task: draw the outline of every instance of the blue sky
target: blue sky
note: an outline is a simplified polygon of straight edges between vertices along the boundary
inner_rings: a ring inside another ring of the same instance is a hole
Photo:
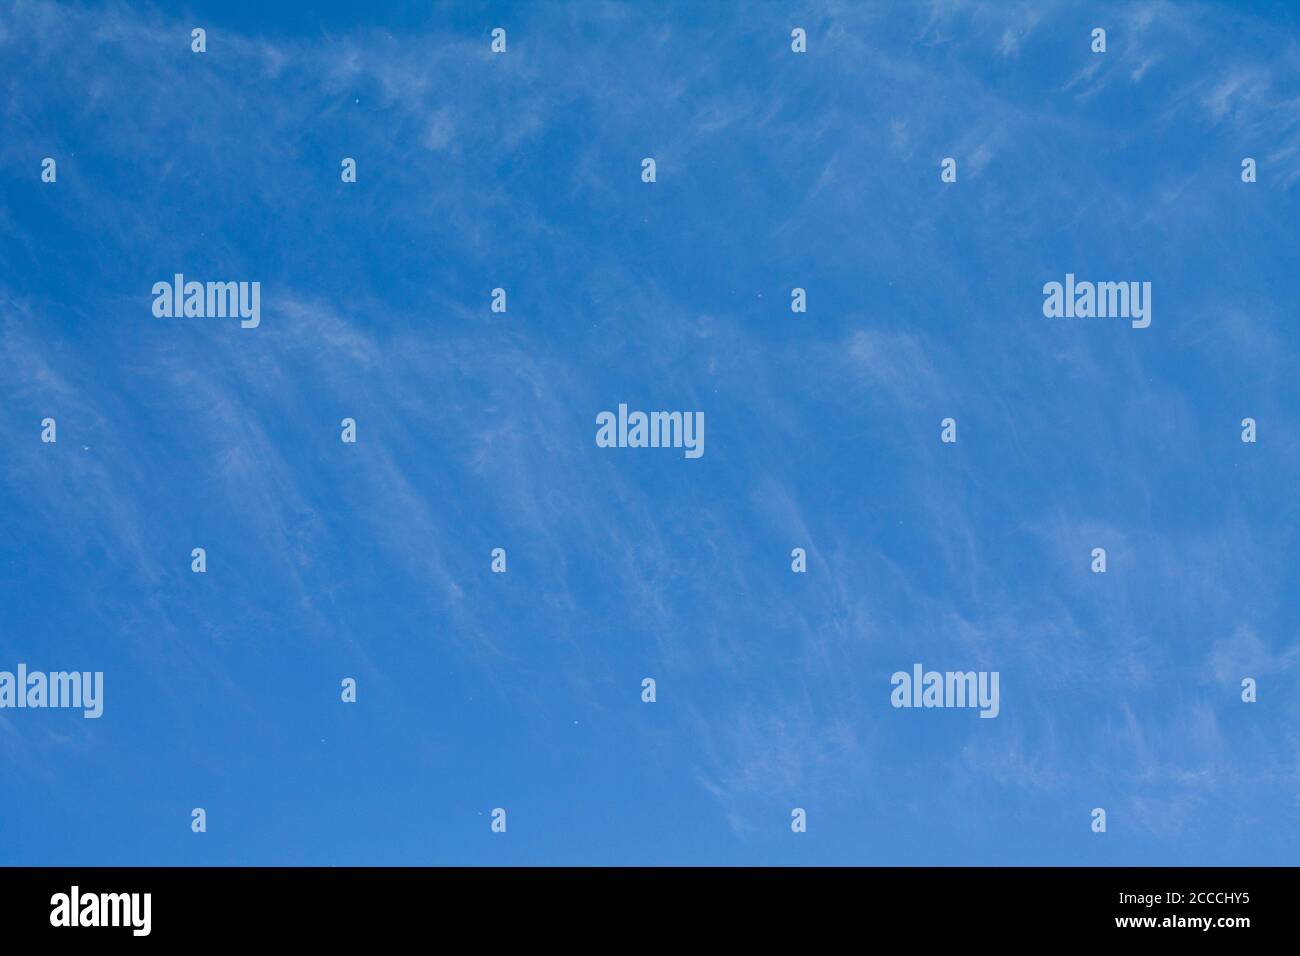
[[[0,710],[0,864],[1285,864],[1297,860],[1300,804],[1296,231],[1300,170],[1300,49],[1295,12],[1284,4],[848,3],[312,4],[71,5],[17,1],[0,12],[0,669],[103,670],[104,717],[54,710]],[[1001,714],[891,708],[890,675],[913,666],[1001,673]],[[618,406],[705,412],[706,454],[596,447],[594,415]],[[1044,318],[1041,286],[1065,276],[1152,282],[1153,322]],[[261,282],[261,323],[152,316],[150,287],[173,276]],[[508,289],[508,314],[488,310],[493,287]],[[807,548],[808,573],[790,573],[791,548]],[[507,808],[508,833],[490,833],[491,808]],[[357,444],[339,442],[341,418],[357,419]],[[191,548],[207,549],[208,573],[190,573]],[[791,833],[790,808],[807,809],[808,833]],[[1107,574],[1089,572],[1092,548],[1107,548]],[[1239,700],[1243,676],[1259,681],[1258,703]],[[960,440],[942,445],[938,422],[951,415]],[[807,314],[789,311],[794,286],[808,289]],[[808,30],[808,54],[790,52],[794,26]],[[508,550],[508,574],[490,573],[494,547]],[[191,808],[207,809],[208,833],[191,833]],[[940,183],[939,163],[956,157],[958,182]],[[342,157],[357,159],[358,182],[340,182]],[[1090,832],[1091,808],[1107,809],[1107,833]],[[509,35],[505,56],[488,51],[495,26]],[[1108,29],[1104,56],[1089,51],[1094,26]],[[189,51],[194,26],[208,30],[207,53]],[[58,420],[57,444],[39,441],[44,417]],[[358,680],[358,703],[339,701],[345,676]],[[1258,183],[1240,181],[1244,156],[1258,160]],[[1258,420],[1258,443],[1239,440],[1245,416]],[[640,702],[645,676],[658,680],[657,703]]]

